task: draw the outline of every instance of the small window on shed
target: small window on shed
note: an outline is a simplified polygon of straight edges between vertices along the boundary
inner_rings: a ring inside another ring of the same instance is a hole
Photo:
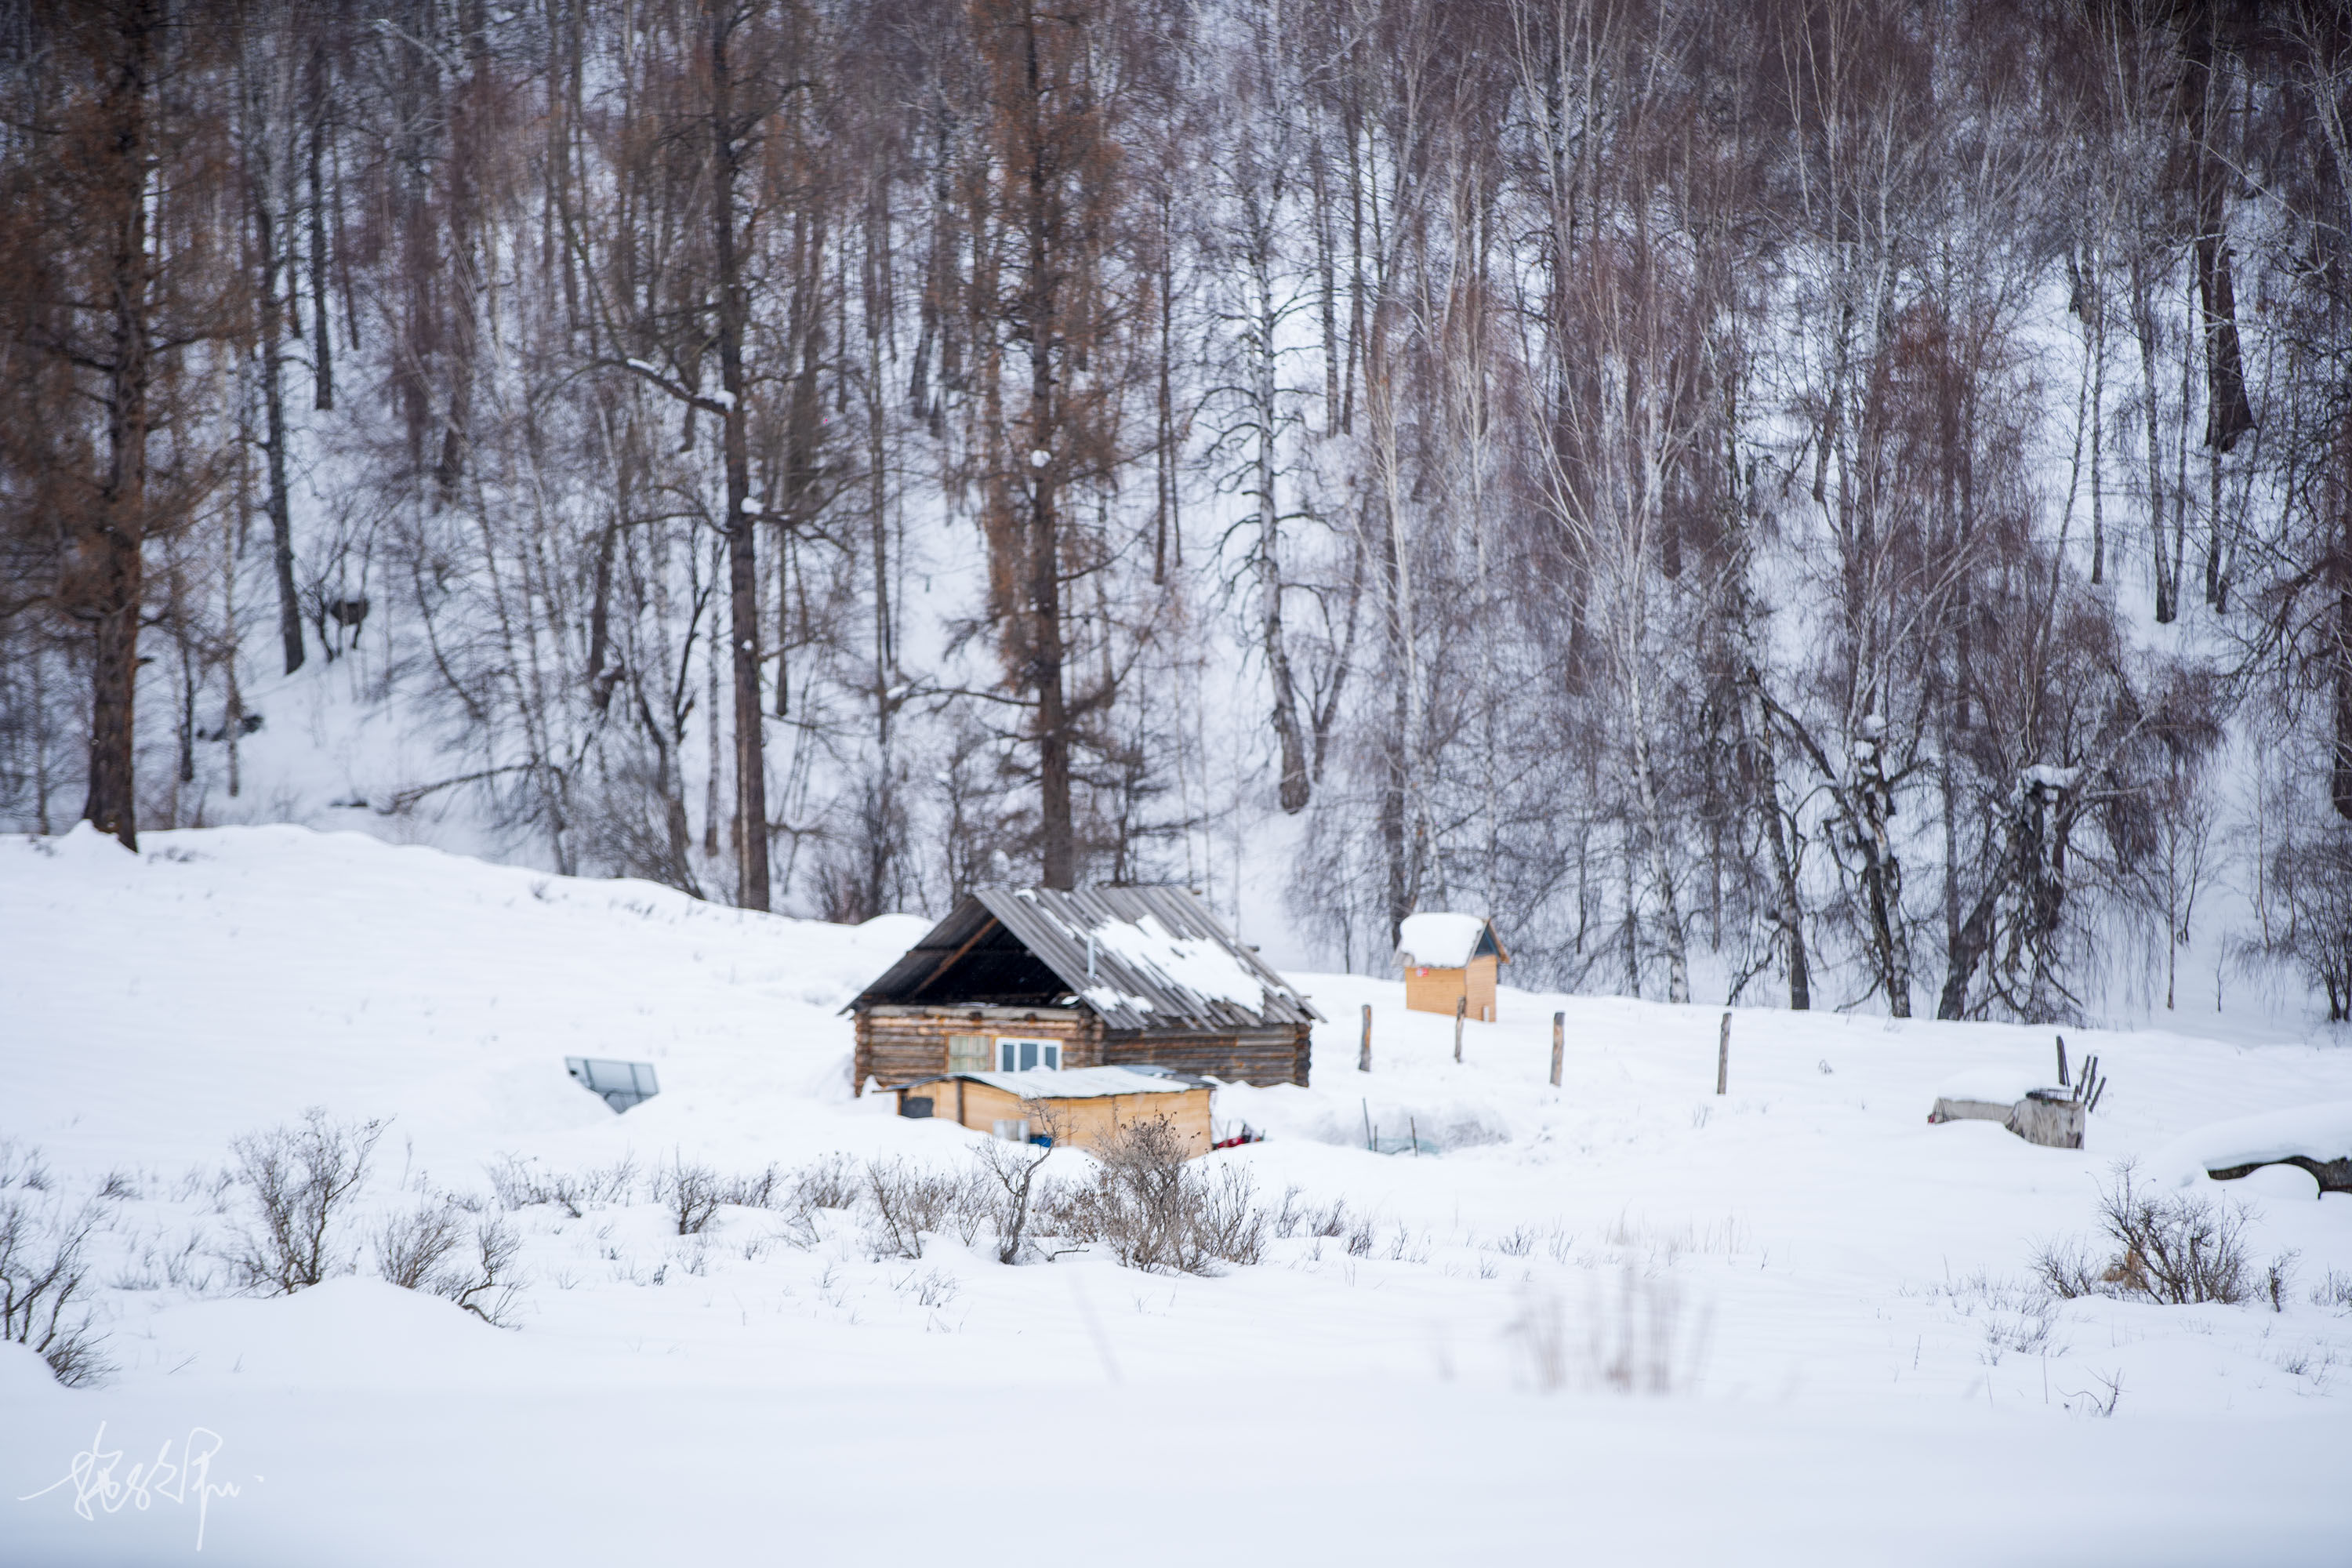
[[[1029,1121],[1025,1119],[998,1119],[993,1121],[993,1134],[998,1139],[1025,1144],[1030,1139]]]
[[[946,1069],[951,1072],[989,1070],[992,1066],[992,1037],[984,1035],[955,1035],[949,1037]]]
[[[1060,1059],[1061,1045],[1058,1041],[1033,1038],[998,1037],[996,1041],[998,1071],[1016,1071],[1040,1068],[1058,1070],[1062,1065]]]

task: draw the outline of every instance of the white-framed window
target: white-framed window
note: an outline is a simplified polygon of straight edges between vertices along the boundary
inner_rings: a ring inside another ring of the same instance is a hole
[[[998,1119],[993,1121],[993,1135],[999,1139],[1025,1144],[1030,1139],[1030,1122],[1025,1119]]]
[[[1061,1066],[1061,1042],[1049,1039],[1026,1037],[997,1037],[995,1042],[998,1071],[1016,1071],[1040,1068],[1058,1070]]]
[[[948,1038],[947,1070],[950,1072],[982,1071],[990,1070],[993,1065],[992,1037],[985,1035],[953,1035]]]

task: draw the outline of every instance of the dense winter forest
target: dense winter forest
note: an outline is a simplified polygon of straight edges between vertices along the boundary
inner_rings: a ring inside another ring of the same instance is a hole
[[[1418,906],[1493,910],[1528,984],[1951,1016],[2076,1017],[2117,984],[2161,1005],[2256,969],[2352,1012],[2352,29],[2324,0],[6,0],[0,49],[0,826],[44,833],[266,819],[239,750],[298,668],[430,734],[438,767],[350,805],[363,818],[466,809],[516,858],[838,920],[929,909],[978,881],[1184,880],[1227,899],[1259,874],[1335,963],[1384,964],[1397,920]]]

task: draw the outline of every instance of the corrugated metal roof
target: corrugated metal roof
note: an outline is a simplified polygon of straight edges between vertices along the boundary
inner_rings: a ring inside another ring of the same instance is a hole
[[[985,1084],[1024,1099],[1090,1098],[1146,1094],[1180,1094],[1208,1086],[1190,1079],[1167,1078],[1134,1071],[1124,1067],[1107,1066],[1057,1070],[1043,1068],[1013,1072],[977,1071],[945,1073],[935,1078],[914,1080],[915,1084],[961,1079]]]
[[[1295,1025],[1321,1017],[1301,994],[1233,937],[1193,895],[1180,888],[1120,886],[1066,891],[1039,888],[978,889],[854,1003],[852,1007],[897,1003],[1049,1005],[1066,996],[1097,1013],[1113,1030],[1169,1029],[1207,1033]]]

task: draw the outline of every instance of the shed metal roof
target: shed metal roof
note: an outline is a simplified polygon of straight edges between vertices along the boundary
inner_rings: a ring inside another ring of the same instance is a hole
[[[1301,994],[1234,939],[1193,895],[1181,888],[1121,886],[1066,891],[1041,888],[977,889],[851,1005],[853,1009],[885,1004],[1067,1005],[1087,1006],[1112,1029],[1219,1032],[1296,1025],[1321,1017]]]
[[[945,1073],[892,1088],[911,1088],[926,1083],[962,1080],[984,1084],[1024,1099],[1082,1099],[1154,1094],[1181,1094],[1209,1087],[1204,1081],[1148,1074],[1116,1065],[1056,1070],[1042,1068],[1013,1072],[967,1071]]]

